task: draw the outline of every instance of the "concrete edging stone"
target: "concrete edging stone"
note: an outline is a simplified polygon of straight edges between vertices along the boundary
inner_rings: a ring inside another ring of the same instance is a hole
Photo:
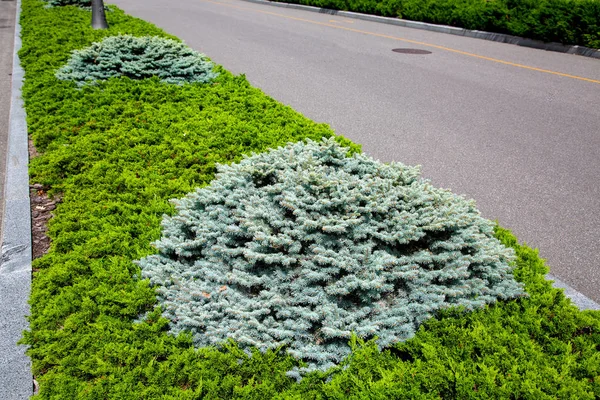
[[[17,0],[14,41],[11,98],[9,117],[8,146],[6,165],[6,176],[4,198],[5,203],[1,245],[0,270],[0,346],[0,398],[16,400],[29,399],[33,393],[33,381],[30,358],[25,355],[26,346],[17,344],[25,330],[29,327],[26,317],[30,311],[28,302],[31,289],[31,268],[32,254],[28,162],[29,161],[26,117],[21,92],[24,74],[17,54],[21,47],[20,28],[19,22],[21,1]]]
[[[344,17],[388,24],[405,27],[461,36],[517,45],[527,47],[551,51],[571,54],[600,59],[600,50],[576,45],[565,45],[560,43],[552,42],[547,43],[542,41],[504,34],[475,30],[470,30],[462,28],[444,25],[440,25],[422,22],[365,14],[355,12],[336,10],[296,4],[265,0],[243,0],[245,1],[260,4],[266,4],[278,7],[296,9]]]
[[[546,279],[549,280],[554,281],[552,286],[555,288],[563,289],[565,296],[569,298],[580,310],[600,310],[600,304],[597,303],[576,290],[572,288],[565,283],[559,279],[550,274],[546,274]]]

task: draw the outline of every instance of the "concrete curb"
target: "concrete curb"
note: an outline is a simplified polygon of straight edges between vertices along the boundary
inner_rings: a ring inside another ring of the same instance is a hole
[[[243,0],[245,1],[260,4],[266,4],[278,7],[297,9],[301,10],[333,15],[344,17],[388,24],[405,27],[455,35],[517,45],[527,47],[551,51],[578,55],[600,59],[600,50],[574,45],[566,45],[554,42],[547,43],[542,41],[524,38],[505,34],[495,33],[434,24],[373,15],[315,7],[303,5],[264,0]]]
[[[554,281],[552,286],[556,288],[563,289],[565,296],[569,298],[580,310],[600,310],[600,305],[566,284],[559,279],[555,277],[550,274],[547,274],[545,279],[549,280]]]
[[[23,331],[29,327],[26,317],[29,313],[28,301],[31,288],[31,231],[28,162],[29,162],[26,117],[21,92],[24,75],[17,53],[21,47],[20,33],[21,29],[19,22],[21,1],[17,0],[16,11],[11,100],[9,120],[8,149],[6,167],[5,203],[0,264],[0,341],[0,399],[29,399],[33,393],[33,383],[30,360],[25,354],[26,346],[16,344],[21,337]]]

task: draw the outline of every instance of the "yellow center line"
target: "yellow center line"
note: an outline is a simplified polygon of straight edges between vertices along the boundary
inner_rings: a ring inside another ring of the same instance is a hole
[[[600,80],[596,80],[579,76],[534,67],[480,55],[455,49],[433,44],[378,33],[322,22],[266,11],[253,9],[254,8],[244,7],[232,4],[209,0],[201,0],[203,1],[219,5],[270,15],[327,27],[373,36],[394,40],[437,49],[455,53],[502,64],[520,68],[550,74],[575,79],[593,83],[600,84]]]

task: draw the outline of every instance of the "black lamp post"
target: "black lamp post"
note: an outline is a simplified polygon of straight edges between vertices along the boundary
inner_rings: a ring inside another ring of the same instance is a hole
[[[103,0],[91,0],[92,4],[92,27],[95,29],[107,29],[108,26],[105,15]]]

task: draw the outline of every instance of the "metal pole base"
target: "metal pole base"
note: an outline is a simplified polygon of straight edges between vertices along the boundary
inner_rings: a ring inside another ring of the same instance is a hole
[[[92,0],[92,29],[107,29],[108,26],[105,15],[103,0]]]

